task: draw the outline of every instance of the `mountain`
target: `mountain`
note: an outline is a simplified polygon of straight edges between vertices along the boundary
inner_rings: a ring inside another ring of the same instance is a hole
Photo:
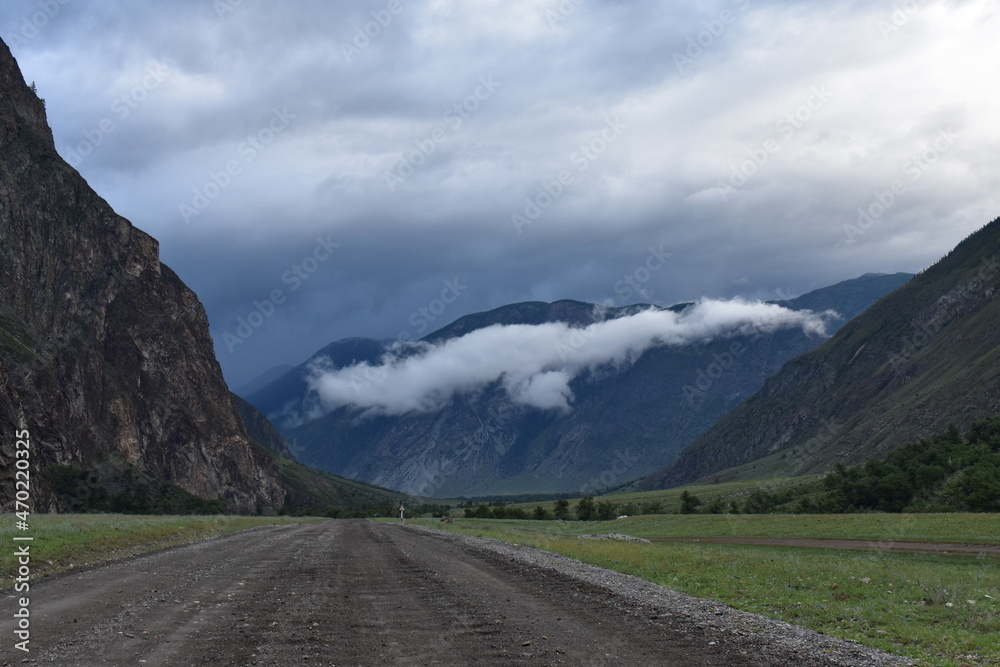
[[[301,400],[308,391],[308,385],[305,379],[309,366],[315,360],[328,358],[335,367],[348,367],[356,363],[364,362],[375,363],[388,349],[388,342],[359,338],[351,338],[332,343],[320,350],[306,361],[264,387],[244,396],[247,401],[280,424],[288,421],[281,416],[288,404]]]
[[[238,412],[250,438],[260,446],[282,458],[294,460],[294,456],[286,440],[262,412],[234,393],[232,397]]]
[[[947,430],[950,424],[965,430],[975,421],[996,415],[1000,409],[1000,301],[994,298],[1000,285],[1000,220],[995,220],[962,242],[943,259],[842,327],[838,333],[816,350],[789,362],[756,393],[686,449],[674,463],[640,481],[634,488],[649,489],[683,484],[698,479],[725,479],[806,474],[830,470],[838,463],[851,465],[882,457],[898,447]]]
[[[402,502],[408,507],[420,510],[425,500],[369,484],[336,476],[313,469],[296,462],[287,442],[271,423],[266,416],[245,400],[234,394],[235,403],[251,439],[268,452],[279,470],[282,483],[286,493],[282,510],[291,513],[370,516],[373,510],[381,515],[394,513],[394,508]]]
[[[256,378],[235,390],[234,393],[242,397],[249,395],[267,386],[292,370],[294,366],[285,364],[273,367],[266,371]]]
[[[174,496],[187,494],[239,512],[274,512],[282,506],[285,494],[275,460],[251,441],[220,372],[204,309],[194,293],[159,258],[158,242],[116,214],[56,152],[43,101],[26,84],[6,44],[0,43],[0,433],[0,504],[6,509],[13,505],[17,432],[28,432],[33,511],[68,510],[59,486],[98,488],[120,500],[140,488]]]
[[[389,342],[353,338],[331,344],[271,385],[246,398],[269,416],[291,443],[298,461],[319,469],[424,496],[447,496],[552,492],[588,493],[636,478],[670,462],[689,443],[753,392],[787,360],[813,348],[823,340],[796,329],[781,329],[771,333],[728,337],[705,344],[650,348],[632,364],[618,370],[602,369],[576,378],[571,384],[574,400],[571,412],[542,410],[514,402],[498,381],[478,392],[458,394],[441,410],[393,415],[364,415],[347,406],[321,415],[307,382],[310,366],[324,359],[327,367],[348,368],[360,362],[375,364],[389,348]],[[603,308],[577,301],[519,303],[464,317],[423,338],[423,343],[438,344],[493,325],[565,323],[578,327],[631,314],[651,307]],[[792,310],[805,309],[804,303],[853,315],[911,278],[907,273],[890,276],[870,275],[781,303]],[[679,304],[671,309],[679,313],[691,304]]]

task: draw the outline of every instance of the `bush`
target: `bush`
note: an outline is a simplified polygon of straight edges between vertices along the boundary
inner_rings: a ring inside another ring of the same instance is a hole
[[[702,505],[702,501],[696,496],[686,490],[681,493],[680,499],[681,503],[680,512],[683,514],[693,514],[697,512],[698,507]]]
[[[639,514],[647,515],[654,514],[659,514],[663,513],[663,505],[662,501],[657,500],[653,501],[646,501],[641,506]]]
[[[707,506],[705,511],[710,514],[720,514],[724,513],[725,507],[721,499],[720,498],[716,498]]]
[[[597,504],[596,509],[597,519],[604,521],[611,520],[616,518],[616,506],[610,502],[606,501],[603,501]]]
[[[754,490],[744,504],[743,509],[743,513],[748,514],[761,514],[770,513],[774,504],[772,496],[764,490]]]

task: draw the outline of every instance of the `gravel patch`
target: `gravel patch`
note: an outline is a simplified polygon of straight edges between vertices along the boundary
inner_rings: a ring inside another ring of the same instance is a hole
[[[641,544],[651,544],[651,541],[647,539],[619,533],[608,533],[606,534],[591,534],[581,535],[579,539],[596,540],[618,541]]]

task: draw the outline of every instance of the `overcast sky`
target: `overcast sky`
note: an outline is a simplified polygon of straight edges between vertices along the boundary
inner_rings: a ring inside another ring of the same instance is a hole
[[[672,303],[706,297],[784,298],[868,272],[920,271],[1000,212],[1000,102],[997,4],[984,0],[828,2],[717,0],[677,3],[610,0],[386,0],[343,2],[5,0],[0,8],[0,33],[46,102],[59,151],[122,215],[160,240],[162,258],[199,294],[209,313],[218,356],[234,388],[276,364],[298,363],[329,342],[345,337],[416,338],[465,314],[523,300]]]

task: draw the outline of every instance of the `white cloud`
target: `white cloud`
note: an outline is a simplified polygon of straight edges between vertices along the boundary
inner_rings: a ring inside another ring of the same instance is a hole
[[[660,346],[683,346],[735,335],[747,335],[796,327],[810,335],[826,336],[825,324],[832,312],[795,311],[773,304],[740,300],[725,301],[705,299],[679,313],[669,310],[650,309],[631,315],[597,322],[581,329],[559,322],[536,325],[493,325],[435,345],[423,343],[394,350],[375,366],[364,363],[338,369],[322,364],[315,365],[309,385],[326,412],[346,405],[375,414],[397,415],[443,409],[456,394],[474,392],[497,382],[513,401],[544,410],[571,410],[572,399],[571,380],[602,367],[622,369],[632,365],[648,349]]]

